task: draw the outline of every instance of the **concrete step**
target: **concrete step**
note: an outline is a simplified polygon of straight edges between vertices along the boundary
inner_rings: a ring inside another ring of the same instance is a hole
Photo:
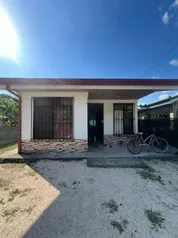
[[[145,163],[143,159],[139,158],[130,158],[126,157],[124,158],[115,157],[111,158],[88,158],[87,161],[87,166],[90,167],[110,168],[118,167],[119,168],[148,168],[147,164]]]

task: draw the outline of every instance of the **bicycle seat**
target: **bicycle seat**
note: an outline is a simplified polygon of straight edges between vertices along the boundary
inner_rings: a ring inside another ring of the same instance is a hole
[[[143,135],[143,132],[138,132],[137,135]]]

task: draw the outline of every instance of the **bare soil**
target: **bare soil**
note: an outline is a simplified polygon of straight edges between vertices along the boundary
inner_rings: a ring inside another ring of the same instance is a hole
[[[59,195],[59,191],[55,188],[29,166],[24,164],[9,164],[7,165],[0,165],[0,235],[1,238],[13,238],[22,237],[27,230],[56,197]]]
[[[0,238],[17,238],[21,237],[28,238],[113,238],[123,237],[128,238],[178,238],[178,163],[154,160],[148,162],[151,169],[131,169],[109,168],[88,168],[85,161],[77,161],[65,162],[44,160],[30,165],[16,164],[0,165]]]

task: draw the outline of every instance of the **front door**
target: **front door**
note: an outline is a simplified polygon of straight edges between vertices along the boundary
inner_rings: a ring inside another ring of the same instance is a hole
[[[103,144],[103,104],[97,104],[93,103],[89,104],[88,105],[88,143],[91,144]]]

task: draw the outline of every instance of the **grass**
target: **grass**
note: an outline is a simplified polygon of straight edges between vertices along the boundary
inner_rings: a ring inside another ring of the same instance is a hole
[[[58,185],[61,189],[63,187],[67,188],[67,186],[65,182],[60,182],[62,183],[58,183]]]
[[[118,207],[117,203],[113,200],[108,201],[110,202],[105,202],[101,205],[107,208],[109,208],[109,212],[112,213],[117,212],[118,211]]]
[[[157,227],[163,228],[163,223],[165,222],[165,218],[163,218],[161,213],[159,211],[145,210],[145,214],[150,222],[151,224],[153,229],[157,228],[155,229],[159,228]]]
[[[0,153],[3,153],[7,151],[13,150],[17,148],[17,143],[10,143],[10,144],[0,147]]]
[[[10,180],[2,178],[0,178],[0,188],[8,187],[10,183]]]
[[[4,163],[3,168],[8,169],[19,168],[23,168],[27,165],[24,163],[12,163],[10,164],[5,164]]]
[[[144,168],[146,169],[138,170],[137,172],[141,177],[142,178],[146,180],[156,181],[162,184],[163,185],[165,185],[163,180],[162,179],[160,175],[155,174],[156,171],[154,169],[150,168]]]
[[[149,166],[149,167],[143,169],[145,170],[152,173],[155,173],[157,171],[155,169]]]
[[[10,209],[5,210],[2,214],[2,217],[5,217],[7,222],[10,218],[15,217],[16,213],[18,212],[32,214],[30,213],[34,210],[32,209],[36,206],[33,207],[29,207],[24,209],[20,209],[20,207],[18,207]]]
[[[33,207],[29,207],[19,211],[21,212],[24,213],[22,212],[27,212],[28,214],[32,214],[30,213],[34,210],[32,209],[36,207],[34,205]]]
[[[9,193],[10,197],[8,198],[8,202],[12,202],[15,198],[16,197],[19,195],[21,197],[27,196],[28,194],[32,189],[30,188],[26,188],[21,190],[17,188],[13,190]]]
[[[74,180],[72,184],[73,185],[79,184],[81,183]]]
[[[14,208],[6,210],[2,213],[2,217],[6,217],[6,221],[8,221],[10,218],[15,217],[16,213],[21,209],[19,207],[15,207],[17,208]]]
[[[27,175],[32,176],[36,176],[37,175],[36,171],[32,170],[28,171]]]
[[[129,222],[125,219],[126,220],[121,221],[123,222],[111,221],[111,224],[115,230],[116,228],[120,233],[121,235],[127,227],[128,223]]]
[[[0,200],[0,205],[5,205],[4,198],[3,198],[1,199]]]

